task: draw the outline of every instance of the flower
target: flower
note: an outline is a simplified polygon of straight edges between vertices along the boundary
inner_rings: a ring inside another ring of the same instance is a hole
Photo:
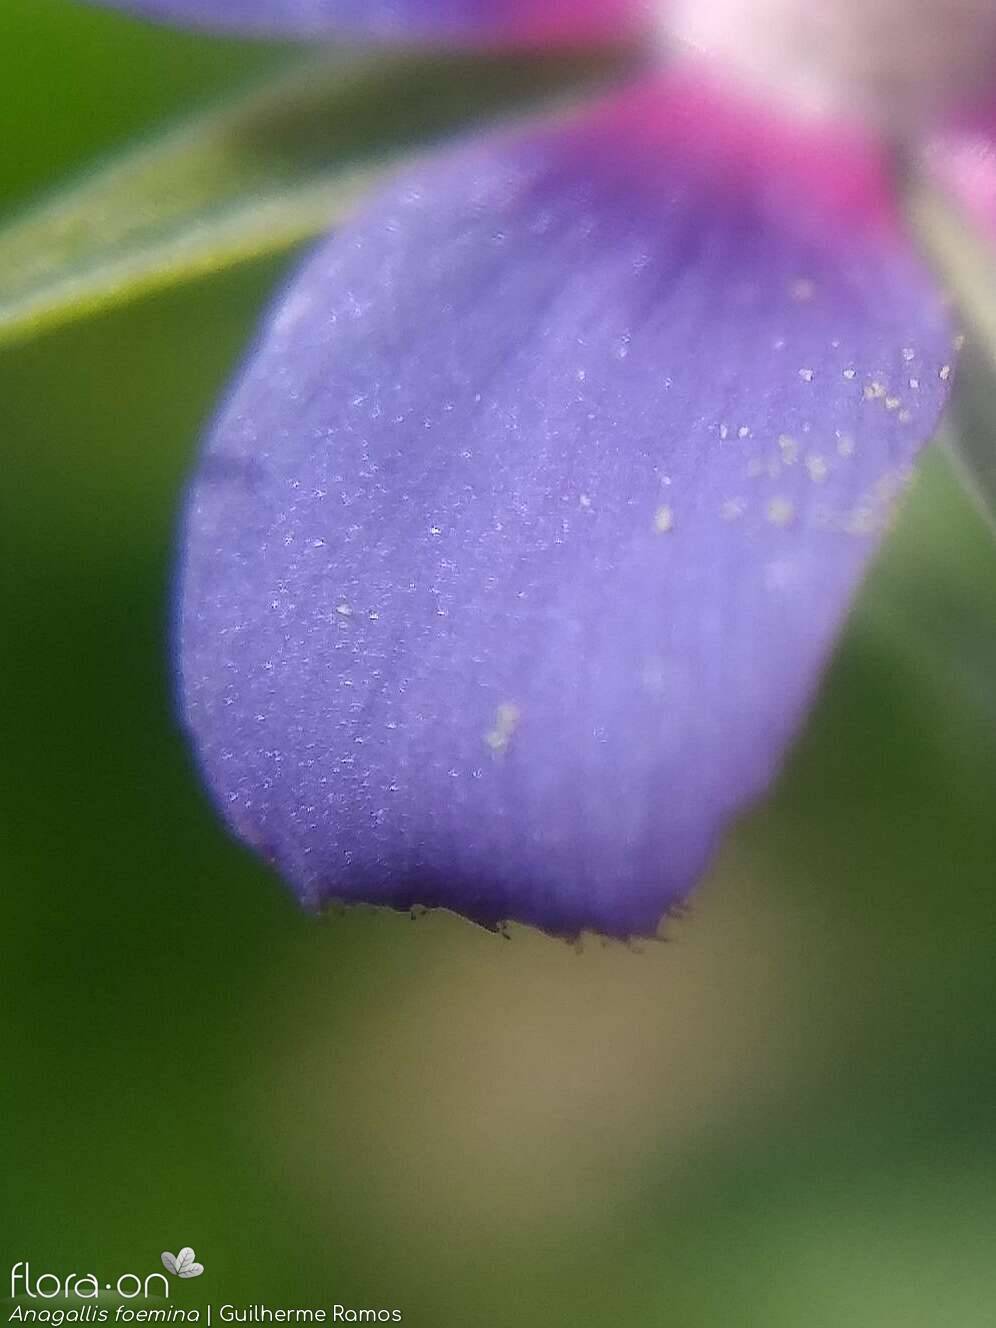
[[[904,236],[890,182],[887,142],[867,125],[789,115],[733,83],[700,58],[655,70],[575,111],[489,132],[421,159],[311,255],[275,305],[211,435],[188,499],[179,612],[182,708],[209,787],[233,830],[279,869],[309,907],[334,899],[448,907],[490,927],[513,919],[558,935],[650,936],[702,873],[725,826],[767,790],[812,699],[855,589],[947,398],[956,341],[945,301]],[[649,23],[647,7],[619,0],[120,0],[144,14],[258,30],[503,43],[614,36]]]

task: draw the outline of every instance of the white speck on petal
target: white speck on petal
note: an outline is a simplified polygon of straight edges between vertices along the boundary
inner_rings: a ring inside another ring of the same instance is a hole
[[[768,503],[766,509],[766,518],[771,524],[782,527],[788,526],[794,520],[795,512],[793,503],[785,497],[774,497]]]
[[[654,527],[657,533],[662,534],[671,532],[673,530],[674,520],[672,509],[667,506],[661,506],[656,510],[654,521]]]
[[[826,460],[821,456],[816,454],[812,454],[806,458],[806,463],[807,470],[811,479],[814,483],[823,483],[827,477],[829,470]]]
[[[837,448],[838,455],[844,458],[850,457],[854,455],[856,448],[855,440],[849,434],[841,434],[838,439]]]
[[[782,461],[787,465],[792,465],[797,461],[799,453],[799,445],[793,438],[783,433],[778,440],[778,444],[781,454]]]

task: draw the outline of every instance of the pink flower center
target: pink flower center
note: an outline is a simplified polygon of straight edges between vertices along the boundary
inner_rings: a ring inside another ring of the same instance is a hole
[[[905,133],[948,108],[962,108],[991,87],[996,56],[996,7],[991,0],[672,0],[661,7],[663,28],[670,42],[688,45],[724,63],[747,82],[792,103],[798,109],[814,115],[863,119],[893,133]]]

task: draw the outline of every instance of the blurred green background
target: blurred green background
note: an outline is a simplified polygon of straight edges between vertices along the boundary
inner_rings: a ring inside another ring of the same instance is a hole
[[[931,458],[857,610],[818,709],[772,801],[742,825],[665,945],[570,948],[518,930],[508,943],[444,915],[419,919],[359,912],[314,922],[216,826],[173,723],[165,628],[176,508],[199,432],[283,266],[271,261],[0,352],[4,808],[2,818],[2,1190],[0,1282],[17,1258],[39,1271],[152,1272],[161,1250],[192,1244],[207,1273],[175,1289],[172,1303],[398,1306],[412,1325],[808,1325],[991,1325],[996,1309],[996,546],[937,456]],[[3,0],[0,10],[0,216],[165,119],[288,59],[285,49],[182,36],[56,0]]]

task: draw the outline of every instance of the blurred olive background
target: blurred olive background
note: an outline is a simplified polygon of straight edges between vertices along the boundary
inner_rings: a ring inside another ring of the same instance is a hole
[[[996,1305],[996,543],[934,455],[859,605],[819,706],[772,801],[742,825],[665,944],[571,948],[518,930],[508,942],[443,915],[418,920],[361,911],[317,921],[302,916],[282,887],[222,834],[203,798],[172,717],[167,628],[175,514],[199,433],[284,265],[271,261],[0,352],[3,765],[0,1278],[17,1258],[39,1271],[153,1272],[161,1250],[193,1244],[206,1275],[174,1288],[172,1303],[397,1306],[414,1325],[825,1325],[991,1325]],[[288,59],[288,49],[185,36],[57,0],[3,0],[0,9],[0,216],[126,141]]]

